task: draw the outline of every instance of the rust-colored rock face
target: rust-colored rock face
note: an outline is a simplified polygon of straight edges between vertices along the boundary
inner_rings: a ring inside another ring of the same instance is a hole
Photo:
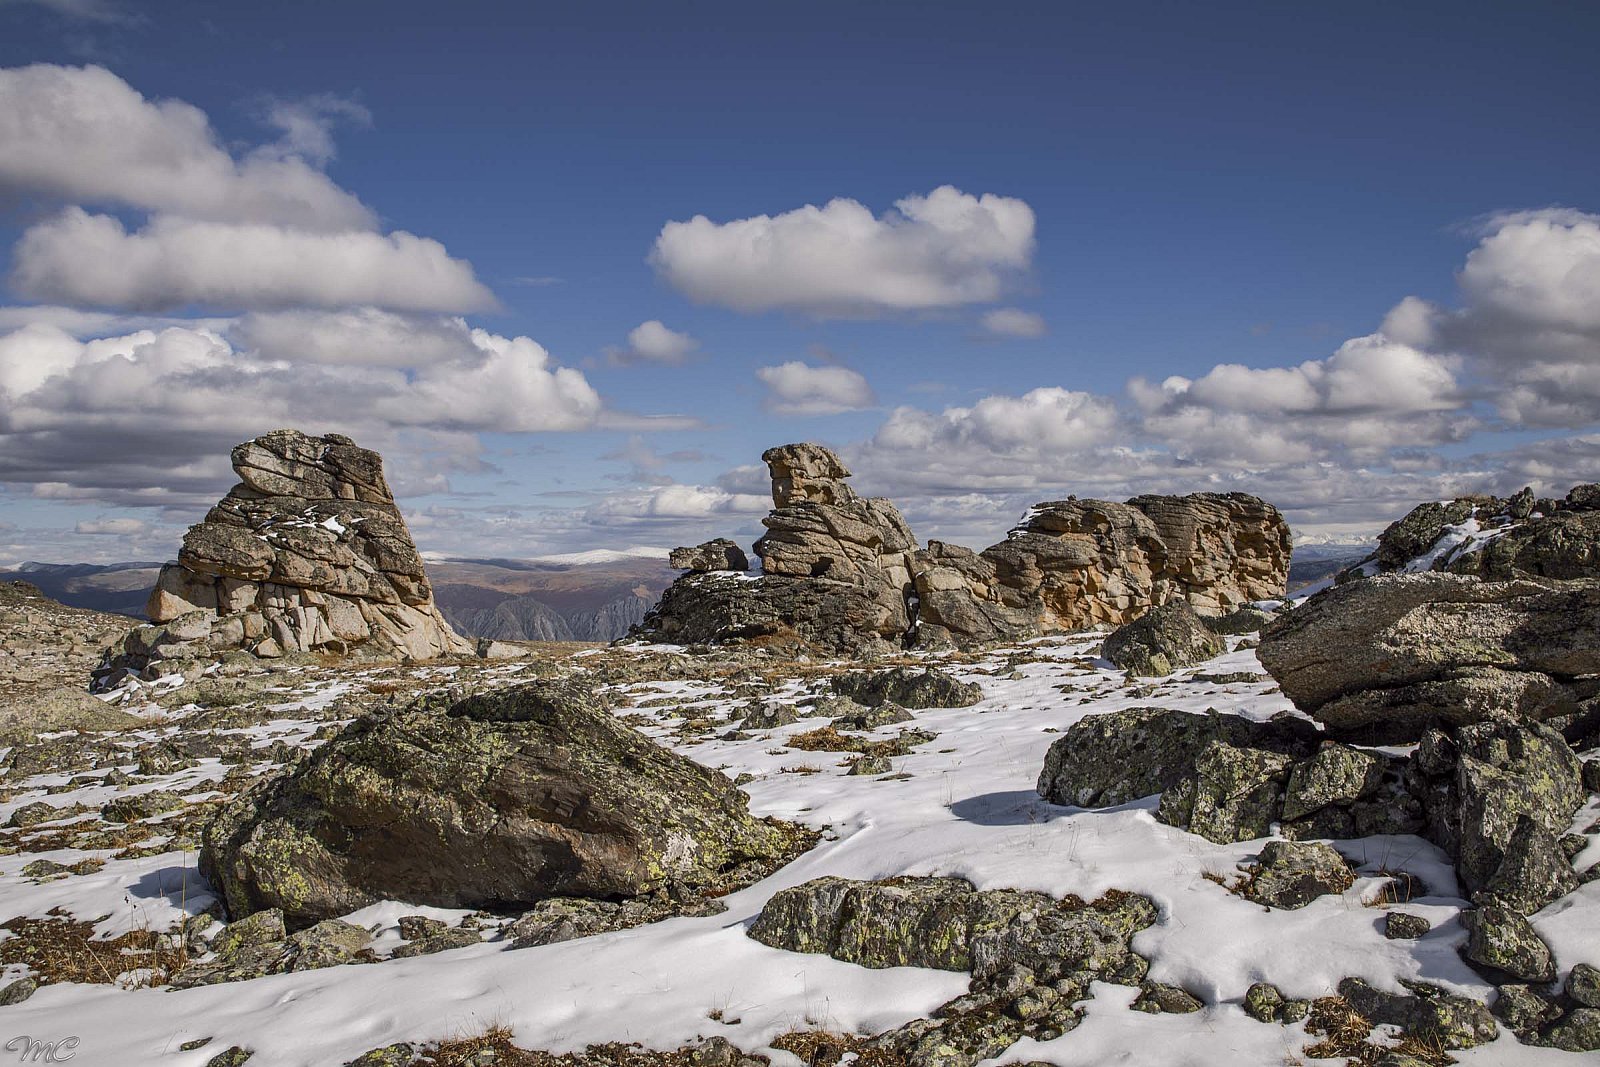
[[[1290,530],[1277,509],[1253,496],[1235,493],[1137,497],[1124,504],[1094,500],[1053,501],[1036,505],[1005,540],[978,553],[934,542],[915,559],[919,643],[966,645],[1129,622],[1158,605],[1181,600],[1202,615],[1223,615],[1243,604],[1283,594],[1291,550]]]

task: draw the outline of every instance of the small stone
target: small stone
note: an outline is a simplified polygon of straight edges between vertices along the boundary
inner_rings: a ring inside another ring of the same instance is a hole
[[[1547,997],[1525,984],[1513,983],[1499,986],[1499,995],[1492,1008],[1494,1014],[1519,1036],[1531,1036],[1561,1017],[1562,1009]]]
[[[448,924],[440,920],[420,915],[405,915],[398,920],[398,927],[401,937],[407,941],[419,941],[448,929]]]
[[[1586,963],[1578,963],[1571,969],[1565,983],[1565,993],[1580,1006],[1592,1008],[1600,1008],[1600,969]]]
[[[852,776],[873,776],[887,774],[892,772],[892,763],[888,756],[860,756],[851,764],[848,774]]]
[[[1242,1002],[1242,1007],[1246,1014],[1260,1022],[1267,1023],[1278,1021],[1284,1004],[1284,999],[1279,989],[1270,983],[1258,982],[1249,987]]]
[[[179,1047],[179,1051],[192,1051],[203,1047],[210,1043],[214,1038],[210,1036],[199,1038],[184,1042]]]
[[[1462,913],[1462,921],[1469,931],[1469,941],[1462,951],[1466,960],[1528,982],[1545,982],[1553,980],[1557,973],[1551,951],[1524,916],[1499,905],[1486,905],[1473,912]]]
[[[1318,896],[1343,892],[1353,884],[1354,876],[1342,855],[1331,846],[1320,842],[1271,841],[1263,848],[1259,863],[1245,891],[1246,898],[1270,907],[1296,909],[1306,906]]]
[[[415,1057],[415,1049],[409,1043],[399,1043],[368,1051],[345,1065],[345,1067],[409,1067]]]
[[[1384,992],[1357,978],[1346,978],[1339,983],[1338,992],[1354,1009],[1373,1023],[1397,1026],[1420,1037],[1434,1039],[1445,1049],[1471,1048],[1498,1036],[1498,1027],[1488,1008],[1479,1002],[1470,998],[1447,993],[1439,987],[1413,982],[1404,983],[1410,991],[1410,995]]]
[[[1420,938],[1429,932],[1432,927],[1430,921],[1424,917],[1403,912],[1392,911],[1386,914],[1384,924],[1384,936],[1391,940],[1410,940]]]
[[[897,667],[886,671],[876,672],[850,672],[835,676],[831,682],[834,692],[870,708],[889,703],[913,709],[966,707],[978,703],[983,697],[981,685],[963,682],[936,668],[917,669],[908,667]]]
[[[208,1060],[206,1067],[242,1067],[253,1055],[253,1050],[246,1049],[239,1046],[232,1046]]]
[[[1600,1009],[1589,1007],[1579,1007],[1570,1012],[1557,1023],[1546,1031],[1539,1043],[1570,1052],[1581,1052],[1600,1051]]]
[[[8,819],[6,825],[13,828],[23,828],[50,822],[63,817],[67,814],[53,805],[41,801],[24,805],[14,810]]]
[[[39,988],[38,981],[30,977],[24,977],[11,982],[0,988],[0,1006],[8,1006],[22,1003],[31,997]]]
[[[170,791],[158,790],[118,797],[106,803],[100,810],[101,818],[109,822],[131,823],[183,807],[185,803],[182,797]]]
[[[1142,985],[1140,994],[1131,1006],[1132,1010],[1156,1014],[1164,1013],[1185,1014],[1200,1011],[1204,1006],[1200,1000],[1179,987],[1153,982],[1147,982]]]
[[[225,960],[237,954],[243,949],[261,946],[285,940],[286,932],[283,912],[275,907],[259,911],[228,924],[212,941],[212,947],[219,957]]]
[[[745,707],[746,714],[739,728],[743,731],[768,731],[797,722],[796,710],[793,706],[774,701],[753,702]]]

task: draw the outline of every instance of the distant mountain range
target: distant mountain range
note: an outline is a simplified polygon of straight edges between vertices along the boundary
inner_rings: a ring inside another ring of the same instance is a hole
[[[667,567],[665,550],[640,548],[623,551],[603,550],[532,559],[484,559],[430,558],[427,565],[438,606],[452,626],[462,635],[507,640],[608,641],[622,636],[644,616],[679,572]],[[50,597],[68,605],[140,617],[161,565],[151,561],[107,565],[26,563],[11,571],[0,572],[0,579],[28,580]]]

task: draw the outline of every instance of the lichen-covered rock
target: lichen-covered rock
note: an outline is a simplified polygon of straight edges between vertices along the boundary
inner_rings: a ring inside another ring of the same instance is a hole
[[[1217,713],[1200,714],[1155,707],[1138,707],[1086,717],[1070,726],[1050,747],[1036,788],[1042,797],[1053,803],[1083,807],[1104,807],[1122,804],[1169,790],[1193,775],[1198,758],[1212,742],[1221,741],[1240,748],[1257,748],[1300,757],[1310,753],[1318,743],[1316,729],[1298,718],[1261,724],[1236,715]]]
[[[1226,651],[1226,644],[1217,634],[1203,624],[1186,602],[1175,601],[1154,608],[1138,618],[1118,628],[1103,644],[1102,656],[1131,675],[1141,677],[1167,676],[1180,668],[1202,662]]]
[[[1586,963],[1577,963],[1572,969],[1565,980],[1564,987],[1567,996],[1580,1006],[1592,1008],[1600,1008],[1600,969]]]
[[[1432,928],[1431,922],[1425,917],[1397,911],[1391,911],[1384,916],[1384,937],[1391,940],[1413,940],[1426,935]]]
[[[749,570],[749,561],[743,550],[732,540],[725,538],[717,538],[692,547],[681,547],[673,549],[669,555],[669,567],[697,572],[713,572],[720,571],[743,572]]]
[[[1257,655],[1294,704],[1317,719],[1335,736],[1382,743],[1415,740],[1430,726],[1467,724],[1508,715],[1531,721],[1570,716],[1588,692],[1572,680],[1600,670],[1600,580],[1564,582],[1522,580],[1495,582],[1446,573],[1390,574],[1339,585],[1283,617],[1264,630]]]
[[[1482,1003],[1467,997],[1447,993],[1438,987],[1414,982],[1403,982],[1410,994],[1396,994],[1378,990],[1359,978],[1346,978],[1339,983],[1338,992],[1357,1012],[1374,1023],[1394,1025],[1421,1039],[1437,1041],[1444,1049],[1466,1049],[1493,1040],[1499,1035],[1498,1027],[1488,1008]]]
[[[1288,755],[1256,748],[1243,748],[1213,740],[1195,760],[1193,773],[1163,793],[1155,815],[1158,821],[1198,834],[1217,843],[1244,841],[1268,836],[1281,814],[1281,797],[1293,762]]]
[[[423,660],[443,655],[473,655],[474,645],[454,633],[435,606],[423,563],[386,482],[379,455],[336,433],[316,438],[294,430],[277,430],[235,447],[231,462],[241,481],[186,534],[177,562],[164,566],[146,609],[155,626],[133,633],[109,664],[108,678],[123,670],[150,670],[150,664],[240,647],[265,658],[310,651],[353,652],[381,658]]]
[[[752,643],[794,653],[817,653],[867,658],[888,656],[901,650],[904,631],[900,611],[867,589],[848,582],[822,578],[805,579],[776,576],[755,577],[713,572],[686,574],[671,585],[637,630],[639,635],[653,641],[692,645],[732,642]]]
[[[1260,1022],[1267,1023],[1280,1021],[1280,1015],[1284,1002],[1284,998],[1280,990],[1274,985],[1264,982],[1256,982],[1249,987],[1243,1000],[1242,1007],[1246,1014]]]
[[[1556,967],[1553,954],[1525,917],[1506,907],[1490,904],[1462,914],[1462,922],[1469,932],[1469,939],[1462,951],[1466,959],[1493,972],[1501,972],[1515,979],[1528,982],[1548,982],[1556,977]]]
[[[830,683],[834,692],[866,707],[877,707],[888,703],[914,709],[966,707],[978,703],[983,697],[982,687],[977,682],[963,682],[936,668],[897,667],[878,672],[858,671],[835,675]]]
[[[1327,844],[1314,842],[1271,841],[1264,847],[1244,893],[1248,899],[1267,906],[1288,910],[1302,908],[1321,895],[1342,893],[1355,883],[1348,863],[1340,853]]]
[[[283,913],[277,909],[267,909],[230,924],[211,942],[212,957],[192,962],[172,976],[171,985],[178,989],[248,980],[270,974],[296,972],[369,961],[373,958],[364,952],[373,936],[361,927],[335,919],[325,920],[291,934],[286,933]]]
[[[1576,889],[1579,883],[1565,849],[1555,835],[1528,816],[1520,816],[1507,842],[1499,864],[1475,898],[1481,901],[1498,903],[1522,914],[1531,914]]]
[[[1144,982],[1141,987],[1140,994],[1129,1007],[1133,1010],[1154,1014],[1170,1013],[1175,1014],[1188,1014],[1202,1010],[1205,1004],[1196,997],[1180,987],[1154,982]]]
[[[1444,571],[1497,580],[1525,577],[1564,579],[1600,577],[1600,491],[1593,483],[1575,486],[1564,499],[1536,499],[1529,488],[1506,498],[1475,496],[1422,504],[1382,532],[1375,552],[1342,577],[1344,581],[1402,569]]]
[[[1291,771],[1284,796],[1282,814],[1285,820],[1299,819],[1335,804],[1349,804],[1377,793],[1382,785],[1385,767],[1382,759],[1376,755],[1333,742],[1325,742],[1312,757],[1295,765]]]
[[[865,731],[906,722],[913,721],[914,717],[907,709],[895,703],[890,702],[871,707],[860,707],[853,711],[842,714],[833,720],[834,725],[846,729]]]
[[[674,900],[666,892],[623,901],[613,901],[565,897],[551,898],[540,902],[502,930],[501,939],[512,943],[512,948],[524,948],[557,943],[602,933],[626,929],[681,915],[703,916],[723,913],[727,907],[720,900],[688,897]]]
[[[740,862],[773,859],[784,852],[785,839],[777,828],[749,817],[745,797],[720,775],[670,751],[621,724],[584,687],[541,682],[474,696],[441,710],[424,703],[355,721],[287,776],[269,781],[226,804],[205,831],[201,867],[234,916],[278,906],[293,926],[307,925],[387,898],[443,907],[525,907],[551,895],[631,898],[671,884],[705,887]]]
[[[1452,734],[1434,730],[1424,736],[1408,769],[1408,784],[1413,794],[1420,797],[1429,815],[1425,835],[1455,857],[1459,876],[1466,890],[1474,894],[1494,883],[1505,897],[1523,902],[1542,895],[1536,887],[1551,884],[1539,876],[1539,869],[1525,870],[1522,865],[1543,853],[1531,843],[1511,849],[1522,819],[1552,836],[1564,832],[1584,798],[1576,758],[1560,735],[1545,727],[1503,722],[1487,722],[1459,729]],[[1533,833],[1532,828],[1522,828],[1523,840]]]
[[[1541,1035],[1537,1043],[1570,1052],[1587,1052],[1600,1051],[1600,1009],[1589,1007],[1579,1007],[1569,1012]]]
[[[1089,905],[1054,900],[1042,894],[1010,890],[979,892],[965,880],[953,878],[904,878],[865,883],[827,876],[780,892],[771,898],[747,934],[772,948],[817,953],[874,968],[908,966],[971,972],[981,979],[1021,965],[1045,981],[1087,972],[1100,975],[1119,974],[1132,965],[1129,939],[1156,919],[1155,907],[1145,897],[1116,893]]]
[[[1561,1018],[1563,1013],[1560,1006],[1547,996],[1525,984],[1509,983],[1498,987],[1498,996],[1492,1008],[1493,1014],[1515,1033],[1525,1040],[1536,1038],[1540,1030]]]

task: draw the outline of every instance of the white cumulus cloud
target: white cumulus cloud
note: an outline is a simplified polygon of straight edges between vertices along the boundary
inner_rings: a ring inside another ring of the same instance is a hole
[[[699,342],[689,334],[672,330],[658,320],[648,320],[635,327],[628,333],[625,347],[608,349],[612,362],[622,364],[645,362],[667,365],[681,365],[700,347]]]
[[[0,189],[47,195],[65,202],[120,205],[208,220],[268,222],[322,229],[368,228],[375,222],[371,210],[314,166],[332,154],[325,134],[314,138],[308,109],[281,105],[279,125],[289,133],[288,145],[270,145],[236,159],[222,144],[203,111],[179,100],[150,101],[112,72],[96,66],[76,67],[37,64],[0,70]],[[328,116],[327,98],[322,98],[321,119]]]
[[[1034,247],[1035,214],[1023,200],[991,194],[972,196],[946,184],[924,196],[910,195],[896,202],[895,209],[878,217],[855,199],[837,198],[820,207],[809,205],[774,216],[762,215],[717,224],[704,215],[664,225],[649,259],[663,278],[693,300],[748,312],[791,310],[822,316],[854,316],[948,308],[1000,299],[1013,276],[1029,268]]]
[[[867,408],[876,403],[873,391],[863,375],[848,368],[834,365],[812,366],[800,361],[791,361],[778,365],[759,368],[756,373],[766,388],[765,406],[778,415],[826,415]]]
[[[494,296],[476,279],[469,263],[450,257],[440,242],[399,231],[386,235],[360,231],[316,232],[262,223],[239,224],[197,221],[162,215],[138,231],[128,232],[118,219],[73,207],[25,232],[17,247],[11,281],[13,288],[28,298],[72,304],[155,310],[198,304],[237,309],[364,304],[419,311],[465,311],[494,307]]]
[[[1021,338],[1035,338],[1043,336],[1047,331],[1045,320],[1041,315],[1018,308],[1009,307],[996,309],[986,312],[981,319],[982,328],[988,333],[998,337]]]

